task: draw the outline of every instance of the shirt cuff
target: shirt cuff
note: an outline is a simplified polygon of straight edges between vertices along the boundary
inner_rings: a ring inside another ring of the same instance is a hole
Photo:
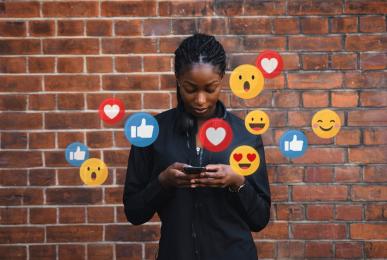
[[[167,200],[173,197],[175,188],[166,188],[162,186],[158,178],[159,177],[155,177],[147,186],[144,191],[144,201],[147,205],[148,204],[157,209],[163,205]]]

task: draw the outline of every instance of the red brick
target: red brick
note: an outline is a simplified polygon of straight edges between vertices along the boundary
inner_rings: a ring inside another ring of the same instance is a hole
[[[273,20],[273,32],[276,34],[298,34],[300,31],[299,23],[298,19],[294,18],[276,18],[274,19]]]
[[[296,239],[318,240],[323,239],[331,239],[333,240],[338,239],[342,239],[346,238],[346,227],[344,224],[322,223],[309,223],[301,224],[292,224],[291,229],[292,229],[293,237]]]
[[[286,38],[282,36],[266,37],[268,36],[245,36],[244,39],[243,46],[244,50],[249,52],[254,51],[262,51],[268,49],[277,50],[282,51],[286,49]]]
[[[152,17],[156,16],[156,9],[157,3],[155,2],[128,1],[121,2],[110,1],[106,2],[102,2],[101,7],[101,12],[102,16],[107,16],[111,17],[120,16],[147,16]]]
[[[102,49],[103,53],[108,54],[116,54],[139,53],[156,53],[157,42],[156,39],[150,38],[139,39],[133,38],[127,39],[121,38],[117,38],[111,39],[107,38],[102,40]]]
[[[142,61],[141,57],[115,57],[115,70],[118,72],[139,72],[141,71]],[[162,78],[164,75],[159,76]]]
[[[367,0],[361,0],[359,1],[349,1],[345,3],[345,6],[344,13],[353,14],[385,14],[387,11],[387,5],[385,1],[381,0],[365,1]]]
[[[305,246],[305,257],[312,257],[310,258],[317,257],[333,257],[333,244],[329,242],[307,242]]]
[[[55,32],[55,25],[54,21],[47,21],[43,20],[39,21],[40,20],[29,21],[29,28],[30,36],[38,37],[43,36],[47,37],[48,36],[54,36]]]
[[[309,205],[307,208],[306,215],[307,213],[307,219],[312,220],[333,220],[333,206],[331,205]]]
[[[360,56],[360,65],[361,69],[366,70],[374,70],[383,69],[387,68],[387,55],[384,53],[361,53]]]
[[[157,225],[143,225],[139,226],[133,225],[106,225],[105,241],[154,241],[159,239],[160,233],[160,227]]]
[[[295,92],[281,92],[278,91],[274,92],[274,101],[275,107],[286,108],[295,107],[299,107],[300,105],[300,98],[299,93]]]
[[[303,257],[304,255],[304,242],[298,241],[278,241],[277,244],[277,257],[288,258]]]
[[[25,205],[42,205],[43,201],[43,194],[42,189],[28,188],[3,188],[1,189],[0,190],[0,202],[1,204],[6,206]],[[22,157],[26,159],[26,156]]]
[[[301,18],[301,29],[302,33],[307,34],[324,34],[328,33],[328,20],[327,18],[317,17],[303,17],[305,18]]]
[[[113,139],[112,132],[110,131],[105,131],[101,132],[88,132],[86,133],[87,141],[87,146],[90,148],[99,148],[112,147],[113,145]]]
[[[347,242],[337,242],[335,245],[335,254],[336,258],[350,258],[348,259],[362,258],[363,247],[361,243]]]
[[[0,92],[30,92],[41,91],[42,89],[42,78],[39,76],[0,76],[0,80],[2,83],[0,86]]]
[[[304,220],[305,210],[304,206],[297,204],[277,204],[276,207],[276,219],[279,220]]]
[[[288,14],[291,15],[337,15],[342,13],[342,2],[339,0],[333,0],[328,2],[321,0],[295,0],[297,1],[292,1],[288,3]]]
[[[350,111],[348,117],[348,126],[368,126],[366,127],[375,126],[387,126],[387,110],[365,110],[363,111]]]
[[[66,242],[70,241],[75,242],[87,242],[102,241],[102,235],[103,231],[102,226],[90,225],[85,226],[79,225],[67,225],[63,226],[46,226],[47,238],[47,242]]]
[[[188,18],[184,18],[183,16],[183,19],[178,18],[174,19],[172,19],[172,30],[173,34],[179,35],[184,34],[194,34],[196,30],[196,23],[194,19]],[[224,2],[222,3],[229,4],[236,4],[234,3],[228,2]],[[227,12],[231,10],[229,9],[226,9],[221,11]]]
[[[387,73],[383,72],[375,71],[372,71],[368,72],[357,72],[345,73],[344,82],[344,86],[348,87],[349,88],[384,88],[385,86],[385,78],[387,75]]]
[[[258,233],[253,233],[253,238],[256,239],[285,239],[289,238],[288,227],[288,223],[282,222],[269,222],[269,224],[262,230]]]
[[[83,55],[90,54],[98,54],[99,50],[99,44],[98,39],[85,39],[87,38],[81,39],[78,38],[74,39],[43,39],[43,50],[44,54],[72,54],[76,55],[83,54]]]
[[[30,245],[28,246],[29,250],[29,253],[30,259],[38,260],[39,259],[56,259],[56,246],[54,245]]]
[[[107,260],[114,259],[113,254],[113,245],[106,244],[88,244],[87,247],[87,252],[88,258],[96,259],[101,260]]]
[[[6,95],[0,95],[0,110],[10,111],[11,110],[16,111],[25,110],[27,105],[27,97],[24,95],[16,95],[8,94]]]
[[[384,43],[386,42],[387,36],[385,35],[348,35],[346,38],[345,45],[345,49],[349,51],[384,51],[386,47]]]
[[[360,93],[360,102],[361,106],[372,107],[383,107],[387,106],[387,92],[383,91],[364,91]]]
[[[30,186],[48,186],[55,185],[56,183],[56,177],[55,170],[53,169],[31,169],[29,173],[29,182]]]
[[[147,56],[145,57],[144,58],[144,71],[147,72],[159,72],[163,71],[170,72],[171,70],[171,68],[172,60],[170,56]]]
[[[104,150],[103,153],[105,162],[111,167],[115,166],[120,167],[125,167],[127,166],[127,162],[129,155],[129,150],[126,150],[122,149],[120,150]]]
[[[358,104],[358,98],[359,100],[358,93],[355,91],[334,91],[336,92],[331,92],[331,98],[332,106],[335,107],[356,107]]]
[[[31,243],[44,242],[44,228],[42,227],[31,227],[25,226],[23,227],[2,227],[0,230],[0,241],[2,241],[2,243],[10,244],[19,243]]]
[[[30,73],[53,73],[55,70],[55,58],[53,57],[29,57],[28,60],[28,68]]]
[[[334,33],[346,33],[357,32],[357,17],[353,17],[349,16],[347,17],[335,17],[331,18],[331,32]]]
[[[325,92],[317,91],[310,91],[306,92],[303,92],[302,96],[303,104],[304,107],[327,107],[329,104],[329,93]]]
[[[355,54],[345,54],[339,53],[337,54],[332,54],[332,68],[335,69],[356,69],[357,65],[357,55]]]
[[[307,167],[305,173],[305,182],[313,182],[322,183],[333,182],[334,178],[333,168],[331,167]]]
[[[259,96],[258,98],[246,100],[238,97],[234,95],[231,96],[231,105],[230,103],[231,108],[239,108],[241,107],[252,108],[261,107],[259,108],[267,107],[271,107],[272,105],[272,95],[271,91],[263,91]]]
[[[58,23],[57,28],[58,26],[58,36],[83,36],[84,34],[84,30],[85,24],[84,26],[84,21],[80,20],[60,20],[56,23]],[[71,43],[66,43],[69,44]]]
[[[360,32],[385,32],[386,30],[385,17],[383,16],[360,16]]]
[[[255,243],[259,257],[264,258],[273,258],[275,255],[275,243],[273,242],[261,242],[261,241]]]
[[[99,79],[97,75],[74,75],[70,76],[64,75],[54,75],[50,76],[45,76],[45,91],[75,91],[81,92],[88,91],[95,91],[100,89]]]
[[[90,223],[110,223],[115,222],[114,219],[114,207],[88,207],[87,210],[87,222]]]
[[[90,1],[86,2],[78,1],[73,2],[44,2],[42,8],[42,13],[44,17],[85,17],[98,16],[98,12],[99,6],[98,1]]]
[[[29,151],[30,152],[22,151],[0,151],[1,158],[0,162],[0,166],[6,168],[15,168],[13,167],[22,168],[38,167],[43,166],[43,165],[41,152]]]
[[[159,85],[158,81],[158,77],[153,75],[145,75],[141,76],[133,75],[105,75],[102,77],[103,83],[103,89],[106,90],[157,90]]]
[[[279,166],[277,169],[276,180],[281,183],[286,183],[293,182],[297,183],[298,182],[302,182],[304,177],[304,168],[302,167],[296,167]]]
[[[271,199],[274,201],[287,201],[288,199],[288,187],[284,185],[272,185],[270,189],[271,189]]]
[[[115,247],[115,251],[116,259],[119,260],[124,260],[128,259],[139,260],[144,259],[142,258],[143,246],[140,244],[117,244]]]
[[[348,166],[350,167],[335,167],[335,178],[336,182],[340,183],[349,182],[360,182],[362,181],[360,169],[359,167],[352,167]]]
[[[31,207],[29,216],[30,218],[30,223],[33,224],[52,224],[56,223],[57,215],[57,209],[55,208],[32,208]]]
[[[87,57],[87,72],[92,73],[108,73],[114,71],[112,70],[113,66],[113,62],[112,57]]]
[[[115,35],[120,36],[138,36],[142,35],[142,20],[138,19],[134,19],[136,20],[119,20],[115,21],[114,28],[115,26]],[[127,57],[130,58],[136,58],[134,57]]]
[[[387,146],[378,146],[380,147],[354,148],[350,148],[349,151],[349,162],[362,163],[368,164],[369,163],[385,163],[387,159]]]
[[[354,224],[350,224],[350,235],[352,239],[358,239],[375,240],[379,239],[382,240],[387,238],[387,225],[383,224],[379,224],[359,223],[352,223]]]
[[[311,72],[307,73],[288,73],[288,87],[292,89],[332,89],[341,88],[343,81],[343,77],[341,73],[328,72],[320,73]]]
[[[387,204],[368,204],[366,207],[365,214],[366,220],[371,221],[381,221],[386,220],[387,216]]]
[[[323,37],[317,36],[289,36],[289,50],[296,51],[340,51],[342,48],[342,40],[341,36],[327,36]]]
[[[83,188],[51,188],[46,190],[46,200],[47,204],[62,205],[73,204],[99,204],[102,200],[102,192],[100,188],[91,188],[87,189]]]
[[[148,19],[143,21],[143,35],[146,36],[151,36],[170,35],[171,33],[171,21],[168,19],[154,19],[148,20]]]
[[[106,20],[88,20],[86,24],[86,34],[89,36],[111,36],[112,34],[112,21]]]
[[[7,37],[25,37],[26,35],[26,23],[23,21],[1,21],[0,24],[0,36]]]
[[[378,185],[370,186],[372,185],[366,186],[361,185],[357,185],[352,187],[352,191],[351,194],[352,200],[357,201],[383,201],[387,200],[387,188],[386,186]]]
[[[387,168],[385,167],[387,166],[381,165],[374,166],[368,165],[370,166],[366,166],[364,170],[364,181],[367,182],[387,182],[387,176],[385,173]]]
[[[27,209],[25,208],[0,208],[0,224],[5,225],[11,225],[26,224],[27,222]]]
[[[40,54],[41,52],[41,47],[40,40],[36,39],[3,39],[1,40],[0,41],[0,55],[13,55]]]
[[[27,170],[20,170],[7,169],[3,170],[0,170],[0,176],[1,174],[2,178],[0,178],[0,185],[5,186],[26,186],[27,184]]]
[[[45,123],[46,129],[91,129],[100,128],[100,120],[97,113],[87,113],[67,112],[65,113],[50,113],[46,114],[45,119]]]
[[[20,18],[39,17],[40,15],[40,3],[36,1],[32,2],[17,2],[5,1],[0,5],[1,9],[0,17],[13,17]]]
[[[361,221],[362,219],[362,206],[360,205],[336,205],[336,214],[335,219],[339,220],[354,221]]]
[[[25,73],[26,71],[26,58],[24,57],[0,57],[0,73]]]
[[[27,135],[26,133],[14,132],[15,133],[9,132],[3,132],[1,136],[1,148],[6,149],[26,149],[27,147]]]
[[[59,208],[59,223],[63,223],[67,224],[74,223],[85,223],[85,218],[86,220],[85,214],[86,216],[85,209],[81,207],[65,207],[63,208]]]
[[[293,201],[338,201],[347,200],[348,196],[348,190],[347,186],[341,185],[309,185],[307,186],[293,186]]]
[[[364,246],[365,252],[365,256],[371,258],[385,258],[387,255],[387,242],[381,241],[366,241]]]
[[[58,109],[61,110],[82,110],[84,107],[84,98],[83,94],[79,93],[74,94],[70,93],[72,94],[59,94],[57,95]]]
[[[246,0],[244,3],[244,15],[270,15],[274,16],[279,15],[285,15],[286,13],[286,3],[282,1],[264,1]]]
[[[58,144],[58,148],[64,148],[64,149],[71,143],[76,141],[78,142],[85,143],[85,134],[82,132],[58,132],[57,134]]]
[[[28,109],[31,110],[39,110],[37,111],[46,110],[52,110],[56,109],[56,98],[54,94],[32,94],[34,95],[29,95],[29,105]]]
[[[85,252],[85,245],[69,244],[60,244],[58,247],[58,253],[59,259],[63,260],[82,259],[86,259]]]
[[[70,57],[63,58],[65,57],[59,57],[57,63],[57,71],[61,73],[82,73],[83,71],[83,58],[79,57],[74,57],[68,58]]]
[[[328,68],[328,55],[326,54],[304,54],[306,55],[302,55],[303,65],[303,69],[306,70],[324,70]]]
[[[243,35],[254,34],[271,34],[271,19],[267,18],[230,18],[229,24],[230,28],[229,27],[230,34],[239,34]]]

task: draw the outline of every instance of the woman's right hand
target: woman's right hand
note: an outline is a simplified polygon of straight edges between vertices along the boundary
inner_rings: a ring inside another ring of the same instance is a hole
[[[198,178],[200,177],[200,174],[185,174],[183,171],[183,167],[188,166],[188,165],[183,163],[175,162],[159,174],[158,178],[162,186],[166,188],[174,187],[179,188],[186,188],[191,187],[191,179]]]

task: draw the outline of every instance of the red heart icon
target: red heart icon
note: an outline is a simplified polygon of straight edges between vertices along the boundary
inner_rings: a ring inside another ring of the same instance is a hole
[[[239,162],[242,158],[242,154],[240,153],[235,153],[233,156],[234,159]]]
[[[251,162],[255,160],[256,156],[256,154],[250,153],[248,154],[247,155],[247,159]]]

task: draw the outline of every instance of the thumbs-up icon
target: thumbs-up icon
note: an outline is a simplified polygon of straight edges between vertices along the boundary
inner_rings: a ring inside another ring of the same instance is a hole
[[[296,130],[290,130],[286,132],[285,132],[280,139],[280,150],[281,152],[285,157],[294,158],[302,156],[306,151],[308,144],[306,136],[300,131]]]
[[[127,119],[125,123],[125,135],[128,140],[132,144],[136,146],[143,147],[147,146],[151,144],[155,141],[157,137],[159,132],[159,128],[157,120],[151,115],[147,113],[142,112],[136,113]]]
[[[67,161],[70,165],[79,167],[87,158],[88,160],[89,154],[88,147],[85,145],[79,142],[75,142],[73,143],[72,143],[66,147],[65,156]]]
[[[86,151],[85,153],[85,151],[81,151],[80,145],[79,147],[78,145],[75,152],[70,152],[70,160],[84,160],[85,158]]]
[[[152,135],[154,126],[152,125],[146,125],[146,118],[142,118],[141,123],[141,125],[137,127],[135,126],[131,126],[131,137],[134,138],[138,137],[141,138],[152,138]]]

